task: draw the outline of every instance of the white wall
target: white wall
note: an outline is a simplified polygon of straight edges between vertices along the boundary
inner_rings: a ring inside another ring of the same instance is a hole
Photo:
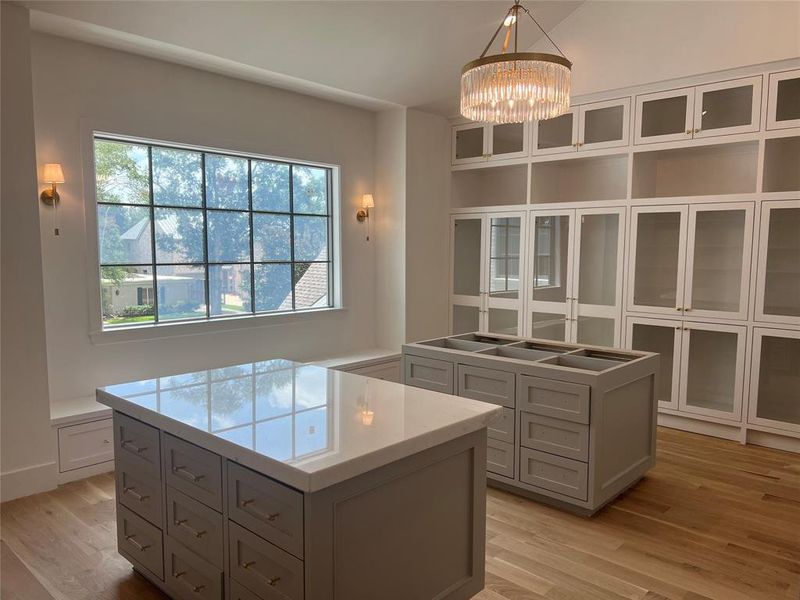
[[[42,282],[42,259],[39,241],[39,215],[37,209],[36,169],[29,42],[28,10],[3,1],[0,5],[2,76],[0,84],[2,112],[0,117],[2,169],[1,205],[2,274],[1,325],[0,426],[1,430],[0,467],[2,474],[2,501],[54,486],[56,473],[52,440],[49,434],[49,412],[46,347]]]
[[[550,35],[573,63],[572,95],[576,96],[800,56],[800,1],[691,1],[657,0],[653,1],[588,1],[550,31]],[[539,41],[534,49],[555,52],[549,43]]]
[[[62,198],[60,238],[52,235],[51,211],[42,209],[41,239],[44,262],[44,284],[51,401],[92,395],[96,386],[118,381],[279,356],[301,359],[318,357],[374,346],[374,251],[354,217],[363,193],[373,191],[375,113],[181,66],[39,33],[32,38],[34,105],[38,163],[62,162],[67,182],[60,187]],[[112,132],[137,134],[165,140],[342,165],[342,243],[344,311],[300,316],[294,322],[273,326],[251,326],[196,335],[99,344],[90,341],[86,243],[95,233],[84,231],[84,190],[93,183],[82,181],[81,128],[87,122]]]

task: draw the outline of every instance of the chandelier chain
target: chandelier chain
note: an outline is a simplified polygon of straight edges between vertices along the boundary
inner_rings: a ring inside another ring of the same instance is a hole
[[[519,5],[522,10],[527,14],[545,36],[561,55],[562,57],[566,58],[565,54],[549,35],[545,30],[533,16],[529,10],[525,6]]]

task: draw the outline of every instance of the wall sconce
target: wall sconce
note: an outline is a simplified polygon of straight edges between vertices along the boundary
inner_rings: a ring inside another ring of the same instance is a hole
[[[356,217],[359,222],[367,221],[367,233],[366,240],[369,241],[370,240],[369,233],[369,210],[374,207],[374,199],[372,194],[364,194],[362,198],[362,208],[357,211]]]
[[[46,163],[44,167],[42,179],[51,185],[50,189],[46,189],[41,192],[40,199],[45,205],[54,207],[54,235],[60,235],[58,224],[57,208],[60,201],[60,197],[57,191],[57,184],[64,183],[65,181],[62,168],[59,163]]]

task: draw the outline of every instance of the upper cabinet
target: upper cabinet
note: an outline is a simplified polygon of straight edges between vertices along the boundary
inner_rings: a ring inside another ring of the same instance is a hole
[[[535,122],[533,129],[532,153],[538,155],[591,150],[629,145],[630,97],[575,106],[566,113],[556,118]]]
[[[766,129],[778,129],[800,127],[800,70],[794,70],[770,74],[769,80],[767,120]]]
[[[761,75],[735,80],[637,96],[634,144],[638,144],[677,141],[721,135],[748,133],[758,131],[761,102]]]
[[[528,156],[528,123],[514,123],[497,125],[474,123],[455,125],[452,129],[452,164],[456,165],[524,157]]]

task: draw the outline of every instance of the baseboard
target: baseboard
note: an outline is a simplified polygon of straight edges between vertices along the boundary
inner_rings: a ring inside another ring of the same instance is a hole
[[[58,485],[62,485],[66,483],[83,479],[104,473],[114,471],[115,465],[114,460],[106,461],[101,463],[64,472],[58,474],[57,481]]]
[[[0,475],[0,502],[11,500],[54,489],[57,483],[58,470],[57,463],[55,461],[6,472]]]
[[[661,413],[659,413],[657,420],[659,426],[670,428],[736,441],[741,441],[741,426],[739,423],[730,425],[700,420],[693,418]]]
[[[747,432],[747,443],[795,453],[800,453],[800,439],[749,429]]]

